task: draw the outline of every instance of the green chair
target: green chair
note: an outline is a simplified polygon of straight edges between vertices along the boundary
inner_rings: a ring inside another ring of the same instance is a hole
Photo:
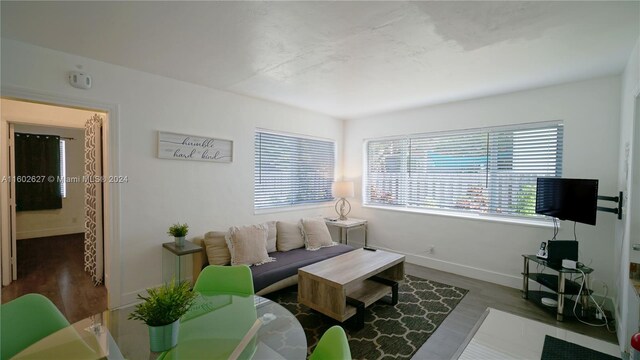
[[[347,337],[342,327],[335,325],[327,330],[322,336],[313,352],[309,358],[309,360],[350,360],[352,359]]]
[[[39,294],[26,294],[7,303],[0,306],[0,335],[1,359],[9,359],[34,343],[48,336],[49,335],[70,325],[64,316],[50,300]]]
[[[246,296],[254,294],[253,280],[251,270],[248,266],[244,265],[228,266],[209,265],[203,269],[198,277],[194,286],[194,291],[204,294],[211,293],[224,294],[241,295]]]

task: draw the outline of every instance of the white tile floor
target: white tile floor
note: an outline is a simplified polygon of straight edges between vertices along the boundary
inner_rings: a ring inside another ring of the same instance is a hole
[[[549,335],[588,348],[616,357],[620,357],[620,350],[617,345],[549,325],[494,309],[489,308],[488,313],[462,353],[458,359],[465,360],[492,359],[541,359],[545,335]]]

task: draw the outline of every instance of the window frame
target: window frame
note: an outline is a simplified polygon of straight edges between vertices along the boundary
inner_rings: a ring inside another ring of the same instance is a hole
[[[458,218],[524,225],[538,227],[553,227],[553,219],[542,216],[534,216],[501,214],[469,210],[442,209],[411,206],[406,203],[398,205],[390,205],[370,202],[368,198],[369,164],[369,143],[373,141],[387,141],[417,138],[431,138],[450,135],[459,135],[481,133],[495,133],[507,131],[512,131],[538,129],[548,126],[562,126],[562,133],[559,165],[556,169],[562,171],[565,151],[564,146],[564,123],[561,119],[548,121],[497,126],[491,126],[476,128],[439,131],[416,133],[364,139],[362,146],[363,159],[362,164],[363,168],[361,201],[363,207],[375,209],[442,216],[454,217]],[[487,149],[488,157],[491,151]],[[409,192],[404,189],[405,194]],[[412,157],[409,152],[408,157]]]
[[[253,139],[253,165],[254,169],[253,178],[253,210],[255,215],[262,214],[302,210],[333,206],[335,199],[332,194],[330,200],[308,203],[288,204],[286,205],[256,208],[256,162],[257,158],[256,137],[258,133],[263,133],[281,136],[293,137],[296,138],[328,142],[332,144],[333,158],[333,165],[331,182],[333,183],[336,178],[338,161],[337,146],[337,142],[335,139],[296,133],[260,128],[255,128]]]

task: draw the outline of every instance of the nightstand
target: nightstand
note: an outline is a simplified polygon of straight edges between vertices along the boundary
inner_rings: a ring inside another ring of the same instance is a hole
[[[182,268],[184,264],[181,260],[183,256],[195,253],[202,251],[202,247],[195,244],[190,241],[185,240],[184,245],[180,247],[176,246],[175,242],[168,242],[162,244],[163,248],[169,252],[174,255],[174,259],[175,269],[172,275],[178,281],[182,281],[184,273]],[[163,256],[163,273],[166,274],[164,263],[165,256]],[[172,279],[168,276],[165,277],[164,282],[170,281]]]
[[[349,218],[346,220],[334,220],[329,218],[325,218],[325,221],[328,226],[333,226],[339,228],[340,232],[340,241],[348,245],[348,236],[349,230],[356,228],[362,228],[364,231],[364,246],[367,247],[367,220],[353,218]]]

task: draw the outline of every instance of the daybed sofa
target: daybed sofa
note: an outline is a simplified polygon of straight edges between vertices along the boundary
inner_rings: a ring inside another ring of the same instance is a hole
[[[277,249],[286,251],[274,251],[268,252],[268,256],[276,260],[258,265],[251,265],[254,285],[254,289],[258,295],[263,295],[297,284],[298,278],[297,272],[299,268],[327,259],[352,251],[354,248],[348,245],[334,243],[333,246],[328,246],[313,250],[308,250],[307,235],[304,231],[303,221],[298,224],[305,244],[290,245],[278,244]],[[224,236],[228,236],[228,232],[215,232],[209,232],[203,237],[193,239],[194,243],[203,247],[202,251],[193,255],[193,280],[194,282],[202,269],[209,264],[209,258],[218,265],[226,265],[228,257],[224,252],[228,250],[221,243]],[[273,228],[282,230],[286,224],[273,222]],[[217,241],[217,247],[206,249],[213,242]],[[280,238],[276,233],[270,234],[279,242]],[[290,249],[288,247],[299,245],[302,247]],[[331,238],[327,229],[326,234]],[[292,224],[288,223],[290,229]],[[270,246],[272,251],[274,246]]]

